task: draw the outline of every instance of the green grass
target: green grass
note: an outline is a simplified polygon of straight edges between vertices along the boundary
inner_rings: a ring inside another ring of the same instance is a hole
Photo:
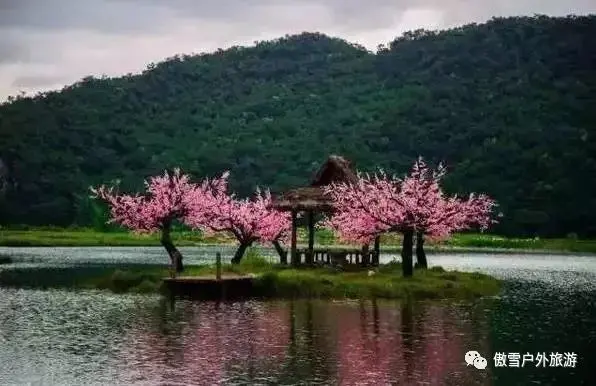
[[[160,246],[159,234],[137,234],[130,232],[121,231],[111,232],[100,232],[90,229],[81,228],[77,229],[44,228],[40,229],[18,230],[12,230],[0,229],[0,246],[45,246],[49,247],[56,246]],[[196,232],[184,231],[173,232],[172,238],[178,246],[193,246],[209,244],[229,243],[234,241],[224,236],[215,236],[209,237],[203,236]]]
[[[448,272],[439,267],[426,270],[417,270],[412,278],[402,278],[400,263],[392,263],[379,267],[374,275],[369,276],[367,270],[341,272],[331,268],[304,268],[298,269],[273,265],[253,252],[238,265],[224,265],[222,269],[223,273],[256,274],[253,296],[273,298],[387,298],[391,299],[411,297],[419,299],[467,298],[498,294],[500,287],[500,282],[489,276],[477,273]],[[162,279],[168,276],[168,269],[162,266],[131,266],[111,267],[92,267],[27,269],[16,269],[0,271],[0,285],[4,286],[37,288],[101,289],[119,293],[129,292],[136,293],[158,293],[164,291]],[[187,266],[183,276],[194,276],[215,275],[215,266]]]
[[[580,240],[572,237],[555,239],[508,238],[494,235],[464,234],[459,234],[446,241],[442,245],[449,247],[476,248],[491,248],[500,249],[546,251],[556,251],[580,253],[596,253],[596,240]]]
[[[142,235],[122,231],[106,232],[100,232],[86,228],[60,228],[46,227],[31,229],[0,229],[0,246],[159,246],[159,238],[158,234]],[[500,251],[540,251],[583,253],[596,253],[596,240],[579,240],[573,237],[556,239],[509,238],[484,234],[457,234],[447,240],[439,243],[428,242],[426,247],[429,252],[493,250]],[[207,237],[195,232],[180,230],[173,233],[174,242],[179,246],[198,246],[202,245],[234,243],[234,239],[221,235]],[[335,246],[341,246],[330,230],[320,229],[316,231],[315,239],[316,245]],[[382,235],[381,242],[383,250],[387,252],[399,251],[401,239],[398,234]],[[298,236],[298,244],[305,244],[307,240],[306,229],[299,229]]]
[[[495,279],[479,273],[445,272],[439,267],[424,271],[416,271],[414,277],[406,279],[401,276],[401,268],[399,263],[381,267],[379,272],[370,277],[366,272],[334,272],[324,269],[305,270],[295,269],[274,270],[263,274],[257,282],[257,293],[262,296],[279,297],[357,298],[382,298],[395,299],[412,297],[418,299],[469,298],[498,294],[500,287],[499,282]]]

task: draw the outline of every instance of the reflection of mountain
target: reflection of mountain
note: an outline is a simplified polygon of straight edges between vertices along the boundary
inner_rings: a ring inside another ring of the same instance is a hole
[[[584,286],[574,272],[545,272],[543,278],[547,275],[552,282],[544,283],[537,281],[507,281],[502,296],[491,308],[490,317],[490,331],[493,352],[514,352],[535,354],[544,352],[550,358],[550,353],[576,353],[578,357],[576,368],[550,368],[550,361],[545,368],[535,366],[536,362],[517,369],[502,368],[494,369],[496,384],[503,385],[551,384],[556,385],[596,385],[596,357],[594,353],[596,346],[596,292],[593,285]]]

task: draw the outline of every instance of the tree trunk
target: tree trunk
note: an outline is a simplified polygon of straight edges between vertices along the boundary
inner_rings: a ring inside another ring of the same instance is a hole
[[[373,263],[372,261],[372,265],[374,266],[378,266],[380,262],[380,236],[376,236],[374,240]]]
[[[366,244],[362,246],[361,265],[365,267],[366,267],[370,265],[372,263],[369,258],[370,255],[369,246],[370,245]]]
[[[286,265],[288,264],[287,255],[287,251],[284,250],[280,244],[278,240],[274,240],[272,244],[280,257],[280,263],[284,265]]]
[[[411,277],[413,274],[413,241],[414,231],[411,229],[407,229],[403,231],[403,239],[401,256],[402,258],[402,271],[404,277]]]
[[[161,243],[167,251],[170,258],[171,264],[172,269],[177,273],[183,272],[184,269],[182,260],[183,260],[182,254],[178,250],[174,245],[171,239],[170,233],[171,231],[171,223],[165,223],[162,229],[161,238]]]
[[[426,255],[424,249],[424,234],[422,231],[418,231],[416,235],[416,268],[424,269],[428,268]]]
[[[235,253],[233,258],[231,262],[233,264],[239,264],[245,253],[247,248],[252,244],[250,243],[241,243]]]

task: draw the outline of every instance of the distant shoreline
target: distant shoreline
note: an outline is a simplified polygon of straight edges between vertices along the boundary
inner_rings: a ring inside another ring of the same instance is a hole
[[[140,235],[124,232],[101,232],[90,229],[43,228],[27,230],[0,229],[0,246],[7,247],[128,247],[160,246],[158,235]],[[596,254],[596,240],[558,239],[521,239],[482,234],[456,234],[451,238],[439,244],[427,243],[425,250],[430,253],[526,253],[530,254],[579,253]],[[203,237],[195,232],[181,231],[173,234],[174,241],[178,247],[192,247],[226,245],[235,246],[235,240],[223,236]],[[381,239],[381,250],[385,253],[399,253],[401,240],[398,235],[387,235]],[[343,247],[327,230],[316,231],[315,242],[318,246]],[[303,231],[299,231],[298,245],[305,246],[306,242]]]

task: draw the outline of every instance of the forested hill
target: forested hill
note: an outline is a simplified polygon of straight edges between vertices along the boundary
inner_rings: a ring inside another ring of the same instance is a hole
[[[0,158],[6,166],[11,183],[6,192],[0,215],[0,223],[58,224],[88,224],[96,217],[87,197],[89,185],[121,178],[123,189],[139,188],[144,177],[176,165],[199,177],[231,170],[234,189],[245,196],[258,184],[277,191],[306,183],[320,163],[331,153],[343,154],[361,170],[373,170],[377,167],[404,174],[416,157],[421,154],[433,162],[445,161],[451,172],[446,188],[456,192],[479,191],[494,195],[505,215],[497,232],[538,235],[596,235],[596,17],[538,18],[506,18],[440,32],[417,31],[403,35],[375,54],[342,40],[311,32],[203,55],[174,57],[150,66],[142,74],[113,78],[87,78],[58,92],[13,100],[0,106]]]

